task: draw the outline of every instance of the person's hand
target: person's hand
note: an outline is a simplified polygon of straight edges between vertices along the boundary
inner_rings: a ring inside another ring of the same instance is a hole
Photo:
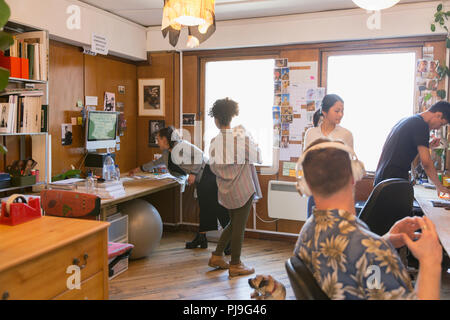
[[[188,185],[191,185],[195,183],[196,175],[190,174],[188,177]]]
[[[441,184],[437,186],[436,187],[438,194],[439,197],[440,195],[440,193],[446,194],[446,195],[450,194],[450,190],[446,187]]]
[[[387,240],[389,240],[394,247],[397,248],[403,247],[406,244],[404,240],[404,234],[411,240],[416,240],[420,238],[421,234],[415,232],[420,229],[419,217],[405,217],[395,223],[386,235]]]
[[[135,168],[129,171],[128,175],[131,176],[133,176],[137,174],[138,173],[142,173],[142,169],[141,171],[140,167],[136,167],[138,168]]]
[[[418,259],[420,264],[426,264],[432,266],[440,266],[442,261],[442,248],[439,242],[438,236],[434,225],[431,220],[424,216],[423,218],[417,218],[420,225],[420,229],[422,230],[422,234],[419,240],[413,241],[405,234],[403,234],[403,239],[407,246],[417,260]]]
[[[440,142],[440,138],[434,137],[429,143],[429,147],[431,148],[435,148],[439,146]]]

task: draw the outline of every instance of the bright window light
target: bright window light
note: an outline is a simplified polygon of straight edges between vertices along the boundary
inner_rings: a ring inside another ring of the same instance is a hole
[[[406,53],[368,54],[331,56],[328,59],[327,92],[338,94],[344,101],[344,115],[341,125],[352,132],[354,139],[354,149],[359,159],[364,162],[367,171],[375,171],[381,154],[382,148],[391,129],[400,119],[413,115],[414,109],[415,63],[416,59],[415,52]]]
[[[231,127],[242,125],[250,132],[254,139],[259,145],[261,149],[263,161],[263,166],[272,166],[273,127],[272,112],[272,108],[274,96],[274,82],[273,77],[274,63],[274,59],[261,59],[259,60],[246,60],[218,61],[206,63],[205,84],[205,130],[204,135],[205,147],[204,151],[208,153],[211,139],[216,136],[219,132],[212,117],[208,116],[209,109],[211,108],[216,100],[228,97],[239,103],[239,115],[232,120]]]

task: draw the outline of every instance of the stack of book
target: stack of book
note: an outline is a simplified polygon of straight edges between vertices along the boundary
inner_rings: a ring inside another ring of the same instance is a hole
[[[42,104],[42,91],[29,91],[25,90],[20,92],[7,93],[10,95],[0,97],[0,133],[32,133],[47,132],[47,106]]]
[[[95,188],[94,193],[98,196],[103,199],[112,199],[120,197],[126,195],[125,190],[121,181],[106,181],[101,183],[97,183],[97,188]],[[87,192],[85,181],[83,182],[77,182],[77,192]]]
[[[48,77],[48,43],[46,31],[35,31],[33,32],[29,32],[13,35],[14,42],[12,46],[5,52],[5,56],[28,59],[28,71],[29,79],[47,81]]]

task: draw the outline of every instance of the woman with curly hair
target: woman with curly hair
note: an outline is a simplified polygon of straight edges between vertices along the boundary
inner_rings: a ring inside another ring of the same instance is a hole
[[[216,101],[208,114],[215,119],[216,126],[220,129],[220,133],[211,141],[210,152],[210,168],[217,177],[218,193],[218,200],[221,205],[228,209],[230,216],[230,223],[223,231],[216,248],[209,261],[208,265],[215,268],[228,269],[230,277],[255,273],[254,269],[243,264],[240,259],[246,223],[254,200],[262,197],[254,163],[262,163],[260,149],[242,125],[231,129],[231,119],[239,114],[238,103],[228,98]],[[231,260],[228,264],[223,257],[223,252],[226,245],[231,239]]]

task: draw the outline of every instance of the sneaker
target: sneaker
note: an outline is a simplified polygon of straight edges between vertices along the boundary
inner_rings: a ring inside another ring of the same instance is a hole
[[[213,254],[212,255],[210,259],[209,258],[208,266],[215,268],[224,269],[229,269],[229,265],[224,259],[222,256],[217,256]]]
[[[206,234],[198,233],[197,234],[193,241],[189,242],[186,243],[186,249],[193,249],[199,247],[203,249],[207,248],[208,246],[208,242],[206,236]]]
[[[230,264],[229,269],[229,276],[232,277],[238,276],[245,275],[253,274],[255,272],[254,268],[246,266],[241,262],[239,264],[235,265]]]

